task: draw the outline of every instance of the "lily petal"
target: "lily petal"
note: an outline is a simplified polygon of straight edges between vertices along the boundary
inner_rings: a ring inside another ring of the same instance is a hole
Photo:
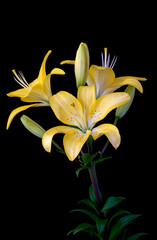
[[[38,83],[39,84],[34,85],[34,87],[32,87],[32,88],[24,98],[21,98],[22,101],[27,102],[47,102],[48,104],[48,98],[45,94],[43,90],[43,88],[42,84]]]
[[[7,123],[7,125],[6,129],[8,130],[8,128],[9,128],[12,121],[15,116],[19,113],[25,110],[26,110],[31,107],[45,106],[45,104],[43,103],[37,103],[35,104],[27,105],[19,107],[13,110],[9,116]]]
[[[55,75],[64,75],[65,73],[62,69],[56,68],[54,68],[51,72],[51,73],[47,75],[43,82],[43,89],[45,93],[48,98],[52,96],[51,87],[51,83],[50,81],[51,75],[57,74]]]
[[[70,64],[74,65],[75,64],[75,60],[65,60],[60,63],[61,65],[66,64]]]
[[[82,127],[83,121],[83,112],[82,107],[80,103],[73,95],[69,93],[64,91],[60,91],[60,92],[56,94],[49,98],[50,105],[56,116],[60,121],[68,125],[72,125],[80,127]]]
[[[46,72],[45,67],[48,56],[50,55],[52,51],[50,49],[45,56],[41,65],[40,72],[39,70],[38,81],[39,83],[43,84],[43,82],[46,76]]]
[[[89,130],[86,131],[86,133],[84,133],[81,131],[77,129],[74,129],[66,133],[63,139],[63,141],[65,152],[68,157],[70,161],[72,161],[77,157],[81,150],[83,146],[87,140],[91,133],[91,131]]]
[[[115,126],[111,124],[104,124],[100,125],[92,130],[92,136],[94,140],[98,139],[100,137],[105,134],[110,142],[113,146],[114,148],[118,148],[118,147],[120,144],[121,139],[118,128]]]
[[[22,88],[11,92],[7,94],[7,96],[12,97],[18,97],[22,98],[28,95],[29,92],[30,91],[24,88]]]
[[[115,74],[113,70],[109,67],[102,67],[100,66],[92,65],[89,70],[89,74],[87,79],[87,83],[88,85],[92,85],[95,84],[96,88],[96,94],[97,98],[101,96],[105,89],[113,83],[115,79]]]
[[[84,114],[85,114],[86,120],[87,122],[88,120],[88,118],[90,110],[92,106],[96,100],[96,98],[95,85],[91,85],[93,86],[80,86],[78,89],[77,98],[80,102],[82,106]]]
[[[143,93],[143,88],[141,84],[138,80],[142,81],[146,81],[148,79],[144,78],[141,78],[129,76],[122,76],[124,77],[119,77],[115,79],[114,83],[107,88],[105,90],[103,93],[104,94],[106,94],[114,91],[121,87],[121,86],[128,85],[135,87],[137,89],[142,93]]]
[[[119,92],[115,93],[111,93],[103,96],[97,99],[93,105],[91,109],[90,114],[89,127],[91,127],[96,123],[104,118],[109,112],[118,107],[124,104],[130,100],[130,96],[126,93],[122,92]]]
[[[54,127],[45,132],[42,138],[42,144],[44,148],[47,152],[51,152],[51,148],[53,136],[56,134],[61,133],[65,134],[66,133],[69,131],[73,130],[73,128],[66,126],[56,126],[58,127]]]

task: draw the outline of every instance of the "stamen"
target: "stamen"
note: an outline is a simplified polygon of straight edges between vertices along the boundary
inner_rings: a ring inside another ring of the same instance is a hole
[[[105,57],[104,62],[105,67],[107,67],[107,48],[104,48],[104,53]]]
[[[118,57],[116,56],[115,55],[110,65],[111,66],[109,67],[113,69],[116,63]]]
[[[15,70],[12,70],[12,72],[13,72],[15,76],[14,79],[19,85],[28,90],[29,90],[33,89],[31,87],[26,80],[22,72],[20,72],[20,70],[18,75]]]
[[[107,48],[104,48],[104,53],[105,54],[101,53],[102,62],[102,66],[105,67],[109,67],[113,69],[116,63],[118,57],[116,56],[113,57],[111,64],[110,63],[110,52],[107,57]]]

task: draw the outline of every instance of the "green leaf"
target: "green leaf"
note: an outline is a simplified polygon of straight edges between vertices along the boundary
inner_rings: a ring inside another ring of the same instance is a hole
[[[78,202],[81,203],[81,202],[92,208],[96,211],[97,214],[99,214],[99,212],[93,202],[87,199],[85,199]]]
[[[136,234],[135,234],[127,238],[126,240],[136,240],[140,237],[145,235],[149,235],[146,233],[138,233]]]
[[[87,223],[83,223],[79,225],[75,228],[75,229],[70,231],[67,235],[67,236],[71,234],[72,232],[73,234],[74,235],[79,232],[83,231],[87,229],[94,229],[95,227],[95,225]]]
[[[114,218],[118,217],[120,215],[125,214],[130,215],[131,213],[125,210],[120,210],[114,214],[109,220],[107,225],[107,229],[109,229],[110,225]]]
[[[122,197],[108,197],[101,211],[101,212],[105,212],[107,210],[112,208],[117,205],[126,198]]]
[[[100,163],[108,159],[111,159],[113,157],[106,157],[104,158],[100,158],[97,160],[93,161],[94,164]]]
[[[53,140],[52,141],[53,145],[57,148],[57,151],[65,155],[66,155],[63,149]]]
[[[101,235],[102,234],[107,223],[108,219],[98,219],[96,223],[96,226],[99,234]]]
[[[82,157],[85,167],[88,163],[92,162],[97,155],[98,153],[93,154],[85,153]]]
[[[89,169],[89,167],[88,166],[84,166],[82,167],[77,170],[76,169],[76,173],[75,171],[77,178],[79,175],[80,171],[87,169]]]
[[[94,236],[101,240],[104,240],[103,237],[99,236],[101,235],[99,234],[94,231],[93,232],[90,228],[90,230],[86,230],[83,232],[86,232],[90,234],[92,238],[92,236]]]
[[[142,215],[134,214],[130,214],[132,215],[128,215],[121,218],[114,224],[110,232],[109,239],[107,240],[115,240],[118,236],[125,226],[132,222],[132,220],[134,220],[136,218],[141,216]]]
[[[81,212],[86,214],[91,218],[93,218],[91,219],[95,222],[97,222],[99,218],[93,213],[92,212],[85,209],[75,209],[70,212]]]
[[[91,183],[91,185],[89,189],[89,196],[91,200],[94,204],[96,204],[96,200],[93,187]]]

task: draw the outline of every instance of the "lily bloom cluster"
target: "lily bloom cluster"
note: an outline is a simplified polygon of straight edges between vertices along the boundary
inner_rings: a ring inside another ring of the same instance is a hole
[[[89,53],[87,45],[85,43],[81,43],[77,51],[75,60],[66,60],[60,63],[62,64],[74,64],[77,90],[77,97],[66,91],[61,91],[54,95],[52,94],[51,87],[51,76],[55,74],[65,75],[65,72],[61,69],[55,68],[48,74],[46,74],[45,66],[47,59],[51,52],[50,50],[44,57],[37,79],[29,84],[21,72],[18,74],[13,70],[15,76],[15,80],[22,86],[22,88],[7,94],[10,97],[17,97],[21,98],[21,101],[31,103],[17,108],[12,111],[8,119],[7,128],[8,129],[14,117],[19,113],[31,107],[50,106],[56,116],[64,125],[58,126],[54,126],[47,131],[43,131],[41,135],[39,134],[42,139],[42,145],[46,151],[51,152],[51,148],[53,136],[58,133],[63,133],[64,135],[63,140],[64,150],[69,160],[73,161],[81,151],[84,145],[88,140],[91,135],[94,141],[104,135],[106,136],[115,149],[120,145],[121,137],[118,129],[114,124],[106,123],[95,126],[99,121],[104,119],[110,111],[117,108],[116,114],[118,118],[121,118],[127,111],[132,102],[134,93],[136,87],[142,94],[143,90],[141,83],[138,81],[145,81],[146,78],[126,76],[116,78],[113,69],[117,59],[115,56],[110,63],[110,55],[107,55],[107,48],[104,49],[104,56],[102,53],[102,66],[93,65],[89,66]],[[129,86],[125,92],[115,92],[116,90],[125,85]],[[27,123],[29,126],[29,121]]]

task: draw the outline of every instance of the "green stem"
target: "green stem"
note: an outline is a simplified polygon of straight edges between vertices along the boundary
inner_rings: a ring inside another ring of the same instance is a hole
[[[99,204],[101,200],[101,198],[99,186],[96,172],[96,165],[91,162],[91,167],[89,169],[89,173],[90,177],[94,192],[97,204],[99,205]],[[91,139],[88,139],[87,143],[88,151],[91,155],[93,152],[92,142]]]
[[[96,172],[95,164],[93,164],[92,164],[90,169],[89,167],[89,173],[90,177],[94,192],[97,204],[99,205],[101,200],[101,198],[99,186]]]

